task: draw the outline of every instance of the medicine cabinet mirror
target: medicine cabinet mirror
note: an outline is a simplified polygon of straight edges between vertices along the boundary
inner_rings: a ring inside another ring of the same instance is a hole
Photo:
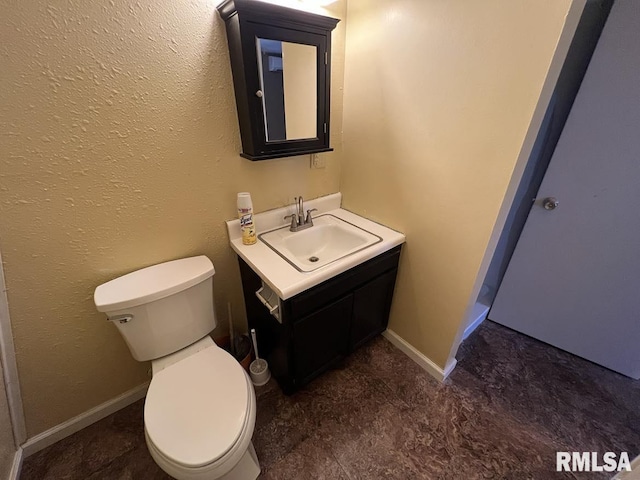
[[[337,19],[279,6],[257,0],[226,0],[217,7],[226,27],[242,143],[242,156],[251,160],[260,160],[312,153],[331,151],[329,140],[329,125],[331,34],[337,23]]]

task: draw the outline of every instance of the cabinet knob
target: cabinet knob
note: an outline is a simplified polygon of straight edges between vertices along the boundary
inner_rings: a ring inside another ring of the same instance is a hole
[[[255,94],[258,98],[262,98],[263,96],[263,92],[261,90],[257,90]]]

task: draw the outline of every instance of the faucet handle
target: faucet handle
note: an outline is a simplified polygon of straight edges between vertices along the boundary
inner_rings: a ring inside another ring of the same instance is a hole
[[[318,211],[316,210],[318,209],[315,208],[307,210],[307,213],[305,223],[311,223],[312,225],[312,221],[311,212]]]
[[[289,214],[291,215],[286,215],[283,220],[288,220],[286,219],[291,218],[291,229],[295,228],[297,225],[297,215],[295,214]]]

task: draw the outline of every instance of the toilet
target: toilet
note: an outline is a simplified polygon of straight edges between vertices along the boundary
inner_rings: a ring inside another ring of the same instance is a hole
[[[152,378],[145,401],[144,418],[146,443],[154,460],[166,473],[179,480],[254,480],[260,473],[259,463],[251,440],[255,425],[256,401],[253,386],[247,374],[231,355],[216,345],[209,335],[217,324],[213,304],[213,284],[214,266],[207,256],[196,256],[155,265],[122,276],[97,287],[94,294],[95,305],[118,328],[136,361],[151,361]]]

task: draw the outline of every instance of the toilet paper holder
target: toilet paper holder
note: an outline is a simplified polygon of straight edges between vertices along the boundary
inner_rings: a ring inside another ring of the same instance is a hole
[[[270,314],[280,323],[282,323],[280,316],[280,312],[281,300],[278,296],[269,286],[262,282],[262,287],[255,292],[256,296],[264,306],[268,309]]]

